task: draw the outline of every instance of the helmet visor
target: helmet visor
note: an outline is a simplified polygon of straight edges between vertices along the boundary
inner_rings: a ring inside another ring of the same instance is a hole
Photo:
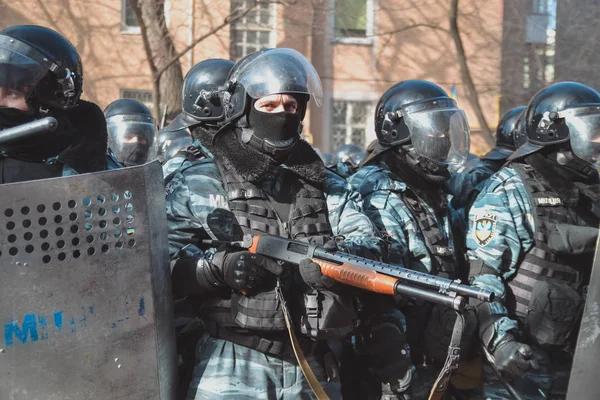
[[[273,94],[304,94],[310,96],[320,108],[323,101],[323,90],[319,76],[312,64],[300,53],[293,49],[281,48],[266,50],[254,58],[234,69],[229,79],[239,82],[245,89],[249,96],[256,99]]]
[[[128,166],[143,164],[155,159],[157,155],[157,149],[155,137],[157,133],[156,127],[151,118],[145,118],[122,116],[117,116],[108,119],[107,124],[109,139],[109,146],[113,151],[118,160]]]
[[[417,154],[430,160],[445,165],[461,165],[466,159],[469,149],[469,129],[466,116],[463,110],[456,108],[447,108],[437,109],[433,108],[413,113],[403,114],[404,121],[409,130],[414,149]]]
[[[579,158],[592,164],[596,168],[600,167],[599,159],[600,155],[600,107],[586,107],[586,108],[566,110],[560,113],[569,129],[569,133],[571,148],[574,154]]]
[[[25,54],[20,52],[12,46],[6,44],[0,41],[0,106],[17,108],[19,102],[24,103],[32,94],[36,85],[49,71],[47,67],[39,63]]]

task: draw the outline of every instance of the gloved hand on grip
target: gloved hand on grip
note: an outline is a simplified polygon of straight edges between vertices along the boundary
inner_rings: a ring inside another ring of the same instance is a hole
[[[510,381],[517,379],[521,377],[530,370],[535,370],[539,369],[539,364],[537,359],[534,355],[532,349],[529,345],[519,342],[509,335],[497,345],[493,353],[497,369]]]
[[[240,252],[227,253],[220,257],[213,258],[213,263],[216,267],[221,269],[224,282],[232,289],[241,291],[249,295],[254,294],[271,282],[275,275],[279,275],[283,272],[283,267],[275,261],[269,258],[246,251],[238,251]]]
[[[299,264],[299,273],[306,284],[316,289],[323,289],[330,290],[338,288],[343,285],[331,278],[322,274],[321,267],[310,259],[304,259]],[[333,252],[338,251],[336,239],[329,239],[324,243],[323,248],[329,252]]]

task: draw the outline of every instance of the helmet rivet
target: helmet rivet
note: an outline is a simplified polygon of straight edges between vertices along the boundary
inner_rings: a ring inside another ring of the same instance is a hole
[[[208,107],[204,107],[202,110],[202,111],[205,116],[209,116],[213,113],[211,111]]]
[[[14,39],[10,39],[10,43],[14,43],[15,40]]]
[[[397,138],[398,136],[398,132],[396,130],[392,130],[391,133],[392,138]]]

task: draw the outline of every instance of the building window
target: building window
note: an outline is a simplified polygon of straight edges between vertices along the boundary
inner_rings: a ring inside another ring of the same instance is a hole
[[[138,20],[134,10],[129,0],[121,0],[121,7],[122,11],[121,16],[121,31],[125,33],[140,33],[140,28]]]
[[[138,101],[142,103],[151,110],[153,109],[153,100],[152,91],[150,90],[133,89],[121,88],[120,91],[120,98],[125,99],[129,99]]]
[[[371,121],[372,102],[368,101],[356,101],[334,100],[333,105],[333,132],[331,144],[332,149],[336,149],[345,144],[355,144],[364,148],[365,147],[369,121]]]
[[[266,48],[275,47],[275,32],[274,28],[275,20],[276,5],[263,2],[256,3],[254,0],[232,0],[232,11],[233,15],[245,12],[250,7],[254,7],[244,17],[238,20],[231,25],[231,40],[230,55],[232,59],[237,61],[247,55],[259,50]]]
[[[332,0],[335,2],[334,13],[334,30],[336,40],[341,42],[370,43],[373,32],[373,4],[374,0]]]

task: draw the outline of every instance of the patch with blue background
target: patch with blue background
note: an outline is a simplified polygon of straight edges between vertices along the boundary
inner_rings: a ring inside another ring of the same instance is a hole
[[[488,245],[491,241],[496,231],[497,217],[495,213],[487,213],[476,217],[474,223],[474,231],[473,236],[477,243],[480,247],[484,247]]]

